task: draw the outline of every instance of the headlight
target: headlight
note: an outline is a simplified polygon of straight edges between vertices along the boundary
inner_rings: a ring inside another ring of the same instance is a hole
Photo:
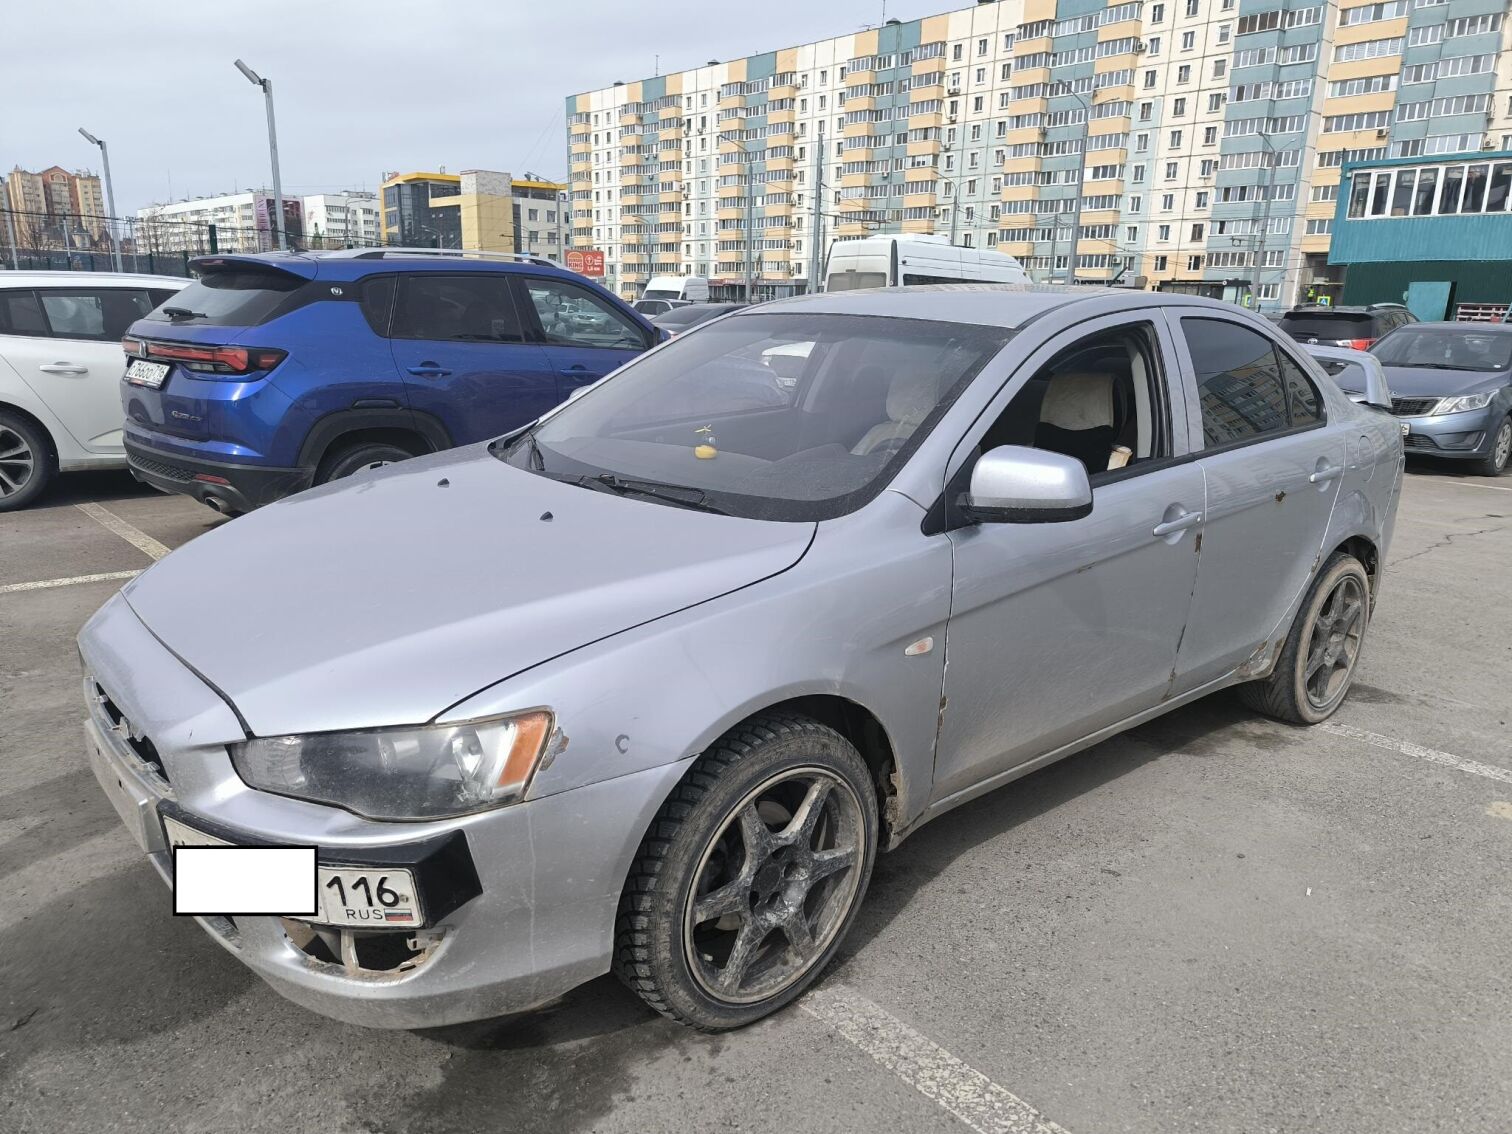
[[[256,738],[231,747],[232,761],[239,775],[250,787],[314,802],[331,804],[377,820],[416,820],[455,817],[521,800],[553,736],[553,713],[542,709],[499,718],[457,724]]]
[[[1495,391],[1440,399],[1430,414],[1437,415],[1465,411],[1477,410],[1486,408],[1495,396]]]

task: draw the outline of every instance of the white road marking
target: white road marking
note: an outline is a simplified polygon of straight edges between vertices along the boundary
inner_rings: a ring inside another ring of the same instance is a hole
[[[94,574],[63,578],[0,585],[0,594],[15,592],[46,589],[93,582],[130,579],[140,574],[139,570],[120,571]]]
[[[1372,746],[1410,756],[1457,770],[1512,784],[1512,770],[1462,758],[1453,754],[1429,748],[1345,724],[1329,721],[1320,726],[1323,731],[1356,740]]]
[[[834,1029],[837,1033],[924,1096],[932,1100],[979,1134],[1066,1134],[1065,1129],[1041,1116],[1033,1107],[866,998],[846,988],[830,986],[809,991],[798,1004],[806,1012]]]
[[[1480,483],[1472,481],[1448,479],[1436,482],[1460,486],[1508,492],[1512,492],[1512,487]]]
[[[170,552],[170,548],[149,536],[98,504],[90,502],[77,504],[77,508],[103,526],[140,550],[154,560],[160,560]]]

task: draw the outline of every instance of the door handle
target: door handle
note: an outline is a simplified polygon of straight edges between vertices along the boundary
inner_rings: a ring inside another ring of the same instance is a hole
[[[1317,469],[1309,478],[1310,483],[1316,484],[1325,482],[1338,476],[1345,470],[1343,465],[1327,465]]]
[[[421,364],[407,368],[407,372],[412,375],[434,378],[450,375],[452,371],[432,362],[422,362]]]
[[[1152,534],[1156,537],[1161,537],[1188,529],[1200,523],[1204,514],[1200,511],[1187,511],[1173,519],[1156,525],[1152,530]]]
[[[82,375],[88,373],[88,367],[70,362],[61,361],[50,364],[39,365],[40,370],[45,373],[63,375]]]
[[[575,364],[571,366],[560,368],[559,373],[564,376],[573,377],[579,377],[588,376],[589,372],[587,368],[580,364]]]

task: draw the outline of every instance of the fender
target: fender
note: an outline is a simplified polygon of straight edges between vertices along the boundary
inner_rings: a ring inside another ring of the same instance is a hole
[[[451,448],[454,444],[441,421],[430,414],[394,406],[377,408],[354,408],[333,412],[322,417],[312,426],[299,452],[298,465],[302,467],[315,467],[332,442],[344,434],[370,429],[398,429],[418,434],[436,451]]]

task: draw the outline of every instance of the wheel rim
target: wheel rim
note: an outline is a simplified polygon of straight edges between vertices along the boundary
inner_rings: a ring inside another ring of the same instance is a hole
[[[1497,435],[1494,447],[1493,456],[1495,466],[1499,469],[1505,468],[1512,453],[1512,420],[1506,420],[1502,425]]]
[[[1316,709],[1327,709],[1338,701],[1346,687],[1358,657],[1365,624],[1365,592],[1360,580],[1355,575],[1348,575],[1338,581],[1330,591],[1313,622],[1306,659],[1303,679],[1308,701]]]
[[[785,770],[752,790],[728,813],[702,853],[684,910],[684,946],[694,980],[706,994],[725,1003],[746,1004],[772,997],[793,986],[811,970],[835,940],[854,901],[861,874],[865,825],[858,796],[848,783],[828,770],[812,766]]]
[[[36,458],[28,442],[19,432],[0,424],[0,497],[12,496],[22,491],[31,480],[36,468]]]

